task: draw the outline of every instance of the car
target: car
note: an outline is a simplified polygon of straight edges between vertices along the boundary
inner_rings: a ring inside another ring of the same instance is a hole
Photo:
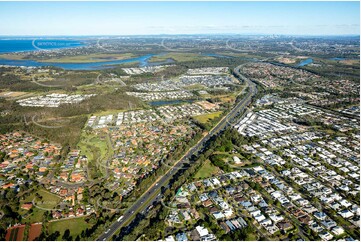
[[[155,186],[158,186],[158,183],[156,183]]]
[[[109,233],[110,231],[110,230],[109,228],[106,232],[105,230],[105,234]]]
[[[134,209],[131,213],[133,214],[134,213]]]

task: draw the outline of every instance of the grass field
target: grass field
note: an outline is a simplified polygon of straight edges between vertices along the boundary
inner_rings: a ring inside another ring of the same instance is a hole
[[[28,202],[32,202],[35,197],[35,193],[38,193],[41,197],[42,195],[42,200],[36,199],[35,201],[37,205],[43,207],[52,209],[51,208],[57,207],[56,206],[61,200],[61,198],[54,194],[48,192],[44,190],[38,190],[40,191],[33,192],[20,203],[22,204]]]
[[[60,235],[58,239],[59,241],[63,235],[65,230],[68,228],[73,239],[74,240],[76,236],[81,234],[82,231],[86,229],[91,227],[92,225],[85,222],[85,217],[81,217],[79,218],[74,218],[51,222],[49,223],[48,228],[49,234],[56,232],[54,231],[59,231]]]
[[[7,98],[15,98],[26,95],[27,94],[29,93],[26,92],[1,92],[0,95],[0,97]]]
[[[234,96],[228,95],[226,96],[224,96],[220,97],[221,101],[224,102],[233,103],[234,102],[236,98]]]
[[[107,61],[120,60],[132,58],[136,57],[137,56],[131,53],[118,54],[98,53],[93,53],[95,54],[83,55],[73,56],[69,56],[57,58],[42,59],[40,60],[35,58],[34,60],[41,62],[63,63],[86,63]],[[1,53],[0,58],[15,60],[19,60],[24,59],[24,56],[20,55],[10,54],[2,54]]]
[[[222,111],[218,111],[220,112],[217,112],[206,114],[196,116],[192,117],[197,120],[199,122],[204,124],[215,118],[220,116],[222,113]]]
[[[41,196],[42,196],[42,200],[36,199],[35,201],[37,205],[39,208],[33,206],[33,212],[24,219],[23,221],[33,223],[42,221],[43,215],[46,210],[44,210],[47,209],[51,209],[56,208],[56,207],[59,203],[61,200],[61,198],[44,190],[40,190],[36,192]],[[32,193],[21,202],[20,201],[21,205],[27,202],[32,202],[35,197],[35,192]],[[25,210],[20,208],[19,212],[22,216],[28,212]],[[46,208],[43,210],[43,209],[40,208]]]
[[[98,136],[94,134],[88,134],[84,132],[82,134],[81,140],[78,145],[81,151],[81,153],[87,156],[90,163],[94,165],[98,163],[100,161],[101,165],[105,166],[105,161],[110,158],[113,154],[112,146],[111,145],[111,141],[109,137],[106,133],[101,134]],[[100,169],[103,170],[102,166]]]
[[[172,59],[176,61],[177,62],[183,62],[201,60],[209,60],[214,59],[213,57],[205,56],[195,53],[185,53],[171,52],[173,53],[168,53],[164,55],[158,56],[153,56],[150,60],[150,62],[158,62],[165,61],[168,59]]]
[[[23,56],[22,55],[12,54],[0,54],[0,58],[4,59],[19,60],[23,59]]]
[[[81,140],[78,145],[81,150],[81,153],[87,156],[89,161],[95,161],[99,158],[100,159],[105,156],[105,155],[107,151],[107,145],[106,141],[94,134],[87,134],[83,132],[81,138]]]
[[[196,174],[194,177],[196,179],[201,179],[205,178],[210,177],[218,173],[219,169],[219,168],[215,166],[208,160],[206,160],[202,167],[200,169]]]
[[[53,58],[41,60],[37,60],[40,62],[65,63],[84,63],[113,61],[116,60],[121,60],[135,57],[135,55],[131,53],[117,54],[105,54],[97,53],[95,54],[84,55],[74,56],[70,56],[57,58]]]
[[[190,90],[197,90],[202,89],[202,90],[206,88],[204,85],[198,84],[195,84],[187,86],[183,89]]]
[[[348,65],[360,65],[360,60],[355,60],[357,59],[353,60],[354,59],[350,60],[343,60],[339,61],[340,63]]]
[[[50,193],[43,190],[38,191],[38,194],[42,196],[42,200],[35,199],[37,200],[35,201],[37,205],[38,206],[42,208],[51,209],[55,208],[62,199],[59,197],[55,195]]]

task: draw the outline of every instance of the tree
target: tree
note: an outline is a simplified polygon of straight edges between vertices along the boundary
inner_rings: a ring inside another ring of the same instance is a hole
[[[68,229],[67,228],[64,232],[63,236],[62,237],[63,240],[70,240],[70,230]]]

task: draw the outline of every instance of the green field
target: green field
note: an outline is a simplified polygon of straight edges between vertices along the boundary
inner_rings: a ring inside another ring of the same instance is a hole
[[[31,214],[27,215],[22,221],[22,222],[27,223],[32,223],[41,222],[43,218],[45,211],[46,210],[39,209],[35,207],[33,207]],[[24,210],[19,212],[20,215],[24,214],[26,213],[22,212],[26,210],[21,209]]]
[[[82,231],[86,229],[91,227],[93,225],[86,222],[84,217],[79,217],[81,218],[74,218],[51,222],[49,223],[48,228],[49,234],[59,231],[60,235],[58,239],[59,241],[63,235],[65,230],[68,229],[70,230],[70,234],[73,238],[73,240],[74,240],[76,236],[81,234]]]
[[[210,177],[218,173],[219,169],[219,168],[215,166],[208,160],[207,160],[200,169],[195,175],[194,178],[197,179],[203,179],[205,178]]]
[[[31,201],[35,198],[35,194],[38,193],[42,198],[41,200],[37,199],[35,200],[36,204],[40,207],[48,208],[50,209],[56,207],[56,206],[61,200],[61,198],[60,197],[56,195],[51,193],[44,190],[38,190],[40,191],[33,192],[20,203],[22,204],[28,202],[33,202]]]
[[[217,112],[206,114],[196,116],[192,117],[200,123],[203,123],[204,124],[215,118],[219,117],[222,113],[222,111],[219,111]]]
[[[198,61],[196,60],[209,60],[214,59],[213,57],[205,56],[195,53],[182,53],[174,52],[172,53],[168,53],[164,55],[158,56],[153,56],[150,60],[150,62],[158,62],[165,61],[168,59],[172,59],[176,61],[177,62]]]
[[[106,133],[101,133],[99,136],[95,134],[86,132],[83,132],[80,140],[81,140],[78,144],[79,149],[81,150],[81,154],[87,156],[89,162],[93,164],[94,165],[100,162],[103,165],[105,165],[105,161],[111,157],[113,153],[113,151],[110,138],[109,137]]]
[[[59,62],[64,63],[83,63],[100,62],[105,61],[103,62],[110,61],[127,59],[135,57],[135,55],[130,53],[118,54],[105,54],[97,53],[95,54],[84,55],[74,56],[70,56],[57,58],[53,58],[41,60],[38,61],[42,62],[46,62],[59,63]]]
[[[84,63],[99,62],[103,62],[110,61],[127,59],[136,57],[137,56],[131,53],[117,54],[97,53],[93,53],[95,54],[84,55],[72,56],[60,57],[58,58],[40,59],[35,58],[34,60],[41,62],[63,63]],[[20,55],[10,54],[1,54],[0,57],[1,58],[7,59],[18,60],[24,59],[24,56]]]
[[[56,207],[59,203],[61,200],[61,198],[54,194],[49,193],[44,190],[40,190],[36,192],[43,198],[41,200],[39,199],[35,199],[36,205],[41,208],[38,208],[34,206],[33,205],[33,210],[31,214],[27,216],[26,217],[23,221],[32,223],[37,222],[41,222],[43,217],[44,212],[46,211],[45,209],[51,209],[56,208]],[[31,194],[22,201],[21,200],[21,205],[27,202],[32,202],[35,197],[35,192],[32,192]],[[29,211],[22,209],[18,212],[22,215],[26,214]]]
[[[81,150],[81,153],[87,156],[89,161],[95,161],[99,158],[100,159],[105,158],[108,152],[108,146],[105,138],[102,138],[94,134],[93,133],[89,134],[83,132],[81,138],[81,140],[78,145]]]

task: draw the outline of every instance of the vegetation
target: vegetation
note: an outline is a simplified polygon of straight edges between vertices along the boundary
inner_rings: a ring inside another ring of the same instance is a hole
[[[213,176],[218,173],[218,171],[217,167],[212,164],[209,160],[206,160],[203,164],[202,166],[194,176],[194,178],[198,180],[198,179],[202,179]]]

